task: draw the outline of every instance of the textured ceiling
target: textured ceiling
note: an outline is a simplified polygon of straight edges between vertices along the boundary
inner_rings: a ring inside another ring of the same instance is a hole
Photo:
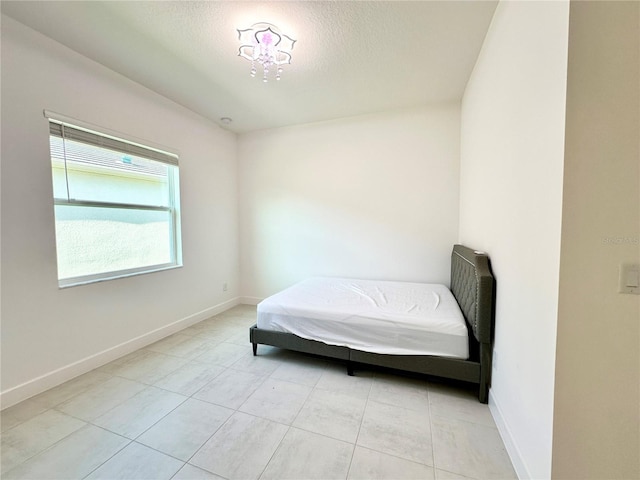
[[[498,1],[284,1],[262,2],[240,1],[124,1],[120,2],[74,1],[1,1],[2,12],[88,57],[218,123],[221,117],[231,117],[234,121],[224,128],[240,133],[250,131],[457,100],[461,98]],[[281,81],[265,83],[249,76],[250,63],[237,56],[238,46],[236,28],[245,28],[257,22],[270,22],[297,40],[291,65],[286,66]]]

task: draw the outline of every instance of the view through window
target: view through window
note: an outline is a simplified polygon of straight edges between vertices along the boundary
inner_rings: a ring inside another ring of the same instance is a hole
[[[181,266],[179,206],[178,158],[174,155],[56,121],[50,118],[50,140],[56,231],[56,242],[59,286],[66,286]]]

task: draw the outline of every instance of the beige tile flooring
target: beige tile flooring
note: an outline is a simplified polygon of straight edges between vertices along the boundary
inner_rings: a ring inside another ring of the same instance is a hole
[[[258,357],[252,357],[247,328],[255,322],[255,306],[238,306],[10,408],[2,411],[1,470],[3,479],[255,479],[508,479],[516,477],[487,406],[478,402],[473,388],[361,368],[349,378],[342,363],[264,346],[258,348]]]

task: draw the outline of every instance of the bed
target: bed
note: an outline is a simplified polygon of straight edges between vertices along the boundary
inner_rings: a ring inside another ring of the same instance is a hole
[[[487,403],[490,384],[495,282],[487,255],[461,245],[454,245],[451,257],[451,277],[450,288],[440,285],[403,282],[375,282],[364,280],[320,277],[308,279],[266,299],[258,305],[257,322],[249,331],[254,355],[258,354],[257,346],[262,344],[346,361],[348,375],[353,375],[356,365],[371,365],[470,382],[478,385],[479,402]]]

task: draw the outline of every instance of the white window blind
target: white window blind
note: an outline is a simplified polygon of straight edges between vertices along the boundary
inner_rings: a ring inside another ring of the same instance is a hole
[[[178,164],[178,157],[172,154],[153,149],[108,136],[102,135],[67,124],[58,121],[54,119],[50,118],[50,134],[59,137],[98,147],[100,147],[118,152],[125,153],[177,166]]]

